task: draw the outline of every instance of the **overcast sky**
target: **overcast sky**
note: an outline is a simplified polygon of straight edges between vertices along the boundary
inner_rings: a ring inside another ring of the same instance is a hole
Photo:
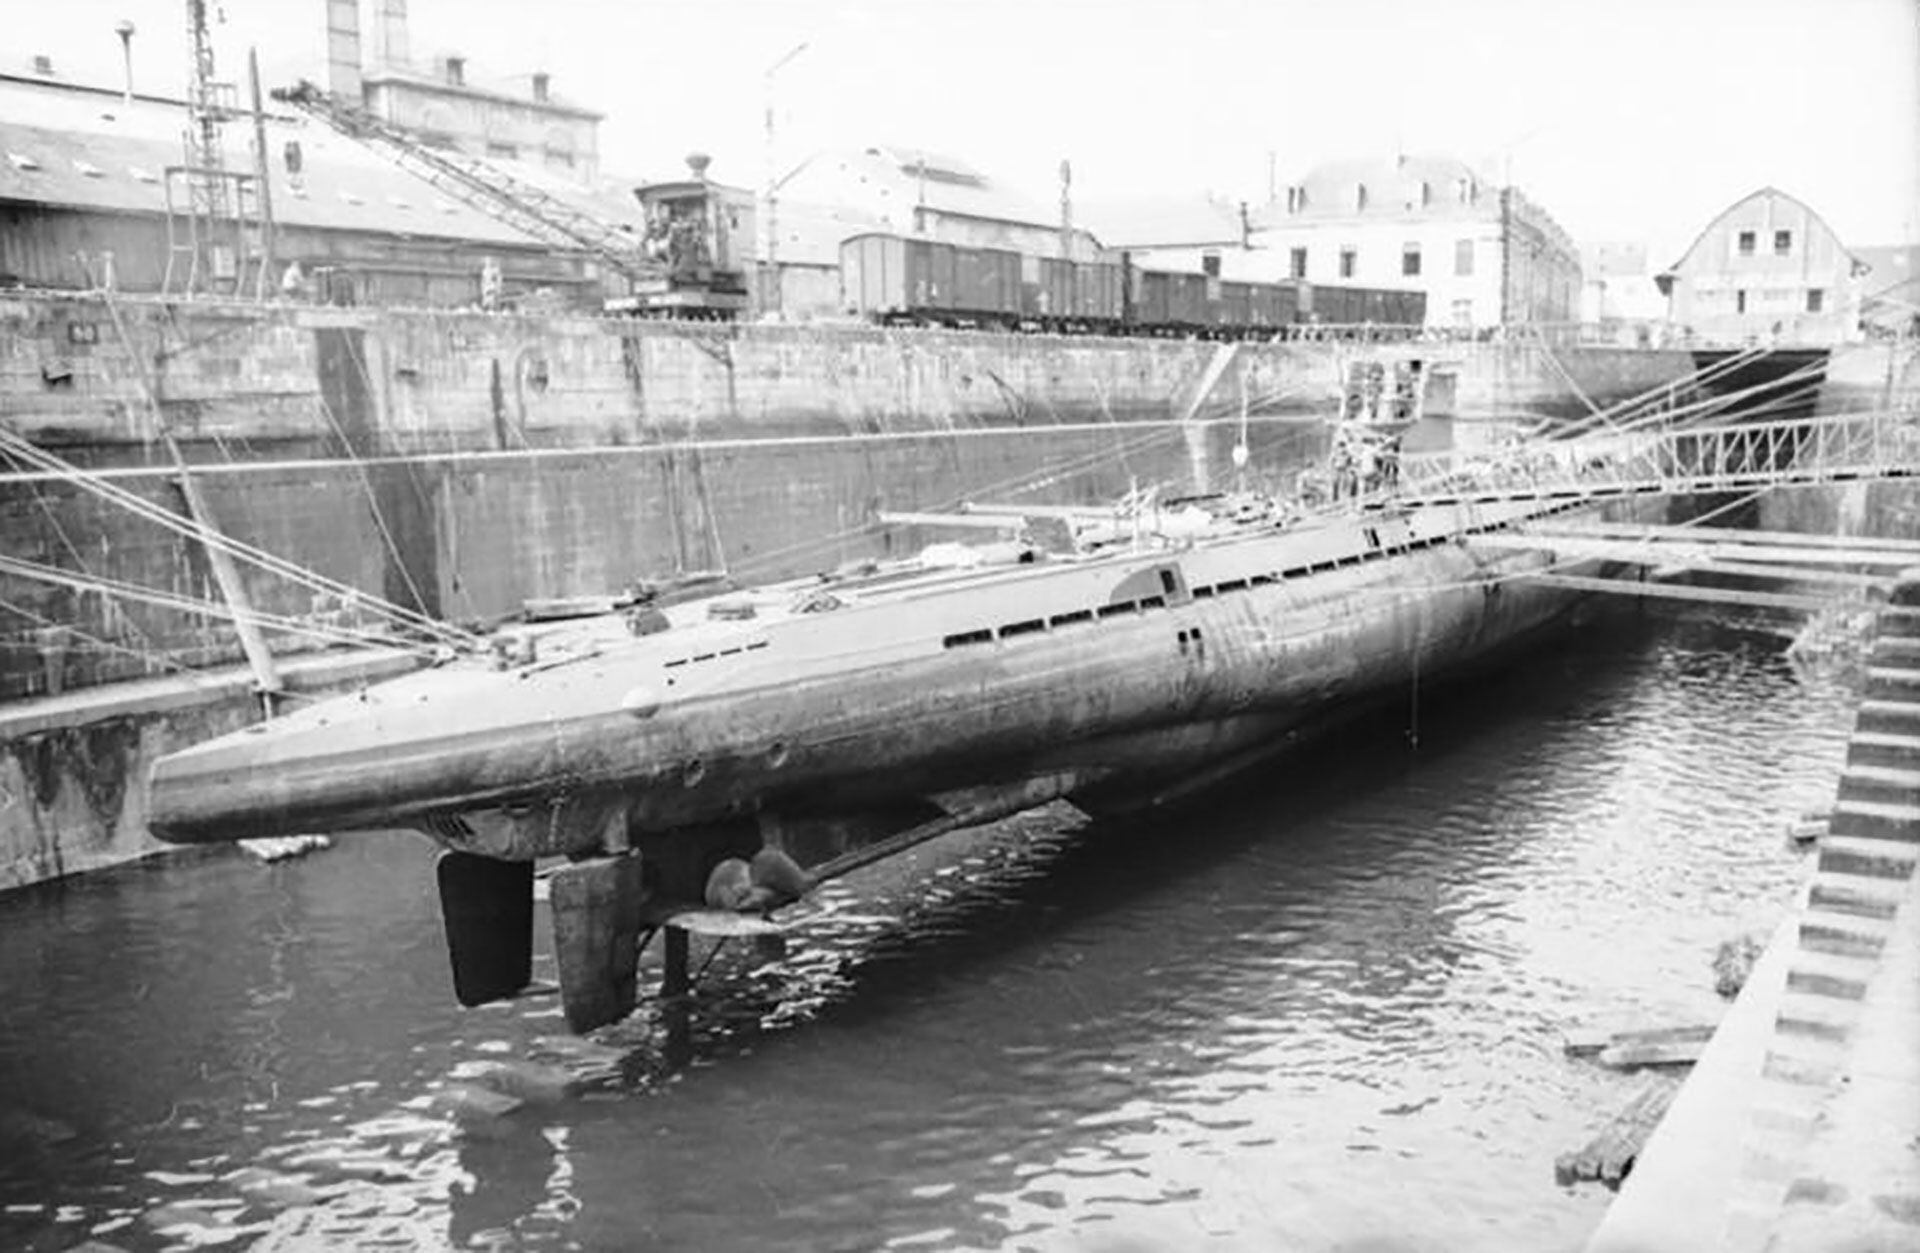
[[[711,152],[715,178],[757,185],[767,170],[762,113],[769,83],[777,106],[777,158],[783,167],[822,147],[891,143],[952,154],[1047,203],[1057,199],[1056,167],[1070,157],[1081,202],[1212,191],[1235,199],[1264,200],[1271,158],[1283,182],[1320,159],[1411,151],[1454,153],[1521,185],[1581,240],[1642,239],[1668,263],[1719,208],[1767,183],[1806,199],[1853,245],[1920,239],[1920,0],[566,0],[409,0],[413,56],[461,50],[474,78],[549,70],[555,92],[604,111],[602,165],[651,177],[674,176],[688,150]],[[185,0],[0,0],[9,70],[41,51],[74,76],[118,83],[120,18],[136,22],[136,75],[143,89],[178,89],[186,73]],[[222,77],[241,78],[247,44],[258,43],[271,79],[321,71],[325,0],[208,0],[226,19],[216,29]],[[802,42],[807,47],[770,78],[766,70]]]

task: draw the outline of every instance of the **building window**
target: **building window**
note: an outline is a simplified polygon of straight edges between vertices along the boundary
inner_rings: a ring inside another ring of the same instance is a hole
[[[1338,272],[1340,278],[1354,278],[1357,268],[1357,250],[1351,246],[1340,249],[1338,260]]]
[[[1427,181],[1423,180],[1420,184],[1420,205],[1424,208],[1430,206],[1432,199],[1432,191],[1431,184]]]
[[[1402,268],[1402,276],[1419,276],[1421,272],[1421,251],[1419,243],[1410,243],[1403,245]]]
[[[1362,212],[1368,208],[1368,192],[1365,184],[1358,184],[1356,190],[1356,210]]]
[[[1296,247],[1291,249],[1290,260],[1290,276],[1297,279],[1306,277],[1308,260],[1308,250],[1304,247]]]
[[[1474,241],[1470,239],[1461,239],[1456,242],[1455,253],[1455,275],[1460,276],[1468,276],[1474,273]]]
[[[1736,313],[1743,314],[1747,311],[1747,293],[1745,289],[1737,289],[1735,293]]]
[[[497,141],[489,141],[486,146],[486,155],[494,158],[517,159],[519,154],[517,146]]]
[[[1453,324],[1460,328],[1470,328],[1472,324],[1472,300],[1468,298],[1459,298],[1451,301],[1451,311]]]
[[[1202,262],[1203,273],[1209,278],[1219,278],[1221,270],[1221,258],[1219,253],[1214,252],[1203,253]]]
[[[1784,256],[1791,254],[1792,232],[1788,230],[1775,230],[1773,238],[1773,247],[1775,255]]]
[[[1824,294],[1823,289],[1811,288],[1806,291],[1806,312],[1811,313],[1822,313]]]
[[[1749,230],[1739,232],[1737,238],[1737,247],[1739,255],[1750,256],[1754,254],[1756,245],[1756,235],[1754,231]]]

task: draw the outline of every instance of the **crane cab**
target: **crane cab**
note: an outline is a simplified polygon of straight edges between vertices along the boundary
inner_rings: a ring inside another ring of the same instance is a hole
[[[705,175],[709,159],[702,153],[688,157],[692,177],[678,181],[647,184],[635,189],[645,220],[642,248],[646,258],[662,267],[658,276],[634,281],[632,296],[610,302],[608,308],[648,316],[732,320],[748,307],[749,278],[755,244],[754,199],[752,192],[711,182]]]

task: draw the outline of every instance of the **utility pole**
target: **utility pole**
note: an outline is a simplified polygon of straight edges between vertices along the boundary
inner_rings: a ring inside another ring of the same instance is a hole
[[[1060,252],[1063,260],[1071,260],[1073,256],[1073,217],[1071,191],[1072,173],[1070,160],[1063,158],[1059,164],[1060,198]]]
[[[265,300],[274,260],[275,228],[269,177],[269,162],[257,51],[257,47],[249,47],[249,75],[254,134],[255,170],[261,218],[261,247],[256,279],[256,299]]]
[[[809,43],[803,40],[769,65],[763,75],[765,150],[765,180],[762,261],[766,269],[761,284],[763,310],[777,314],[782,310],[780,275],[778,261],[778,174],[776,160],[776,124],[775,79],[778,72],[808,49]]]

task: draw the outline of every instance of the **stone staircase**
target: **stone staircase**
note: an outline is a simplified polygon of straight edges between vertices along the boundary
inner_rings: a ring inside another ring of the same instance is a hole
[[[1835,1229],[1884,1228],[1895,1242],[1860,1247],[1920,1248],[1920,1182],[1869,1196],[1859,1196],[1861,1168],[1897,1179],[1906,1169],[1907,1145],[1861,1146],[1856,1131],[1834,1136],[1840,1122],[1859,1122],[1859,1112],[1847,1109],[1864,1065],[1904,1114],[1913,1150],[1911,1180],[1920,1177],[1920,1068],[1898,1057],[1920,1058],[1920,1043],[1900,1018],[1912,1000],[1910,956],[1916,925],[1915,870],[1920,858],[1920,571],[1906,571],[1880,618],[1829,832],[1822,840],[1761,1072],[1762,1091],[1754,1097],[1722,1246],[1729,1250],[1775,1253],[1828,1248]],[[1886,1066],[1878,1058],[1890,1042],[1895,1055]],[[1834,1180],[1845,1174],[1852,1189]]]

